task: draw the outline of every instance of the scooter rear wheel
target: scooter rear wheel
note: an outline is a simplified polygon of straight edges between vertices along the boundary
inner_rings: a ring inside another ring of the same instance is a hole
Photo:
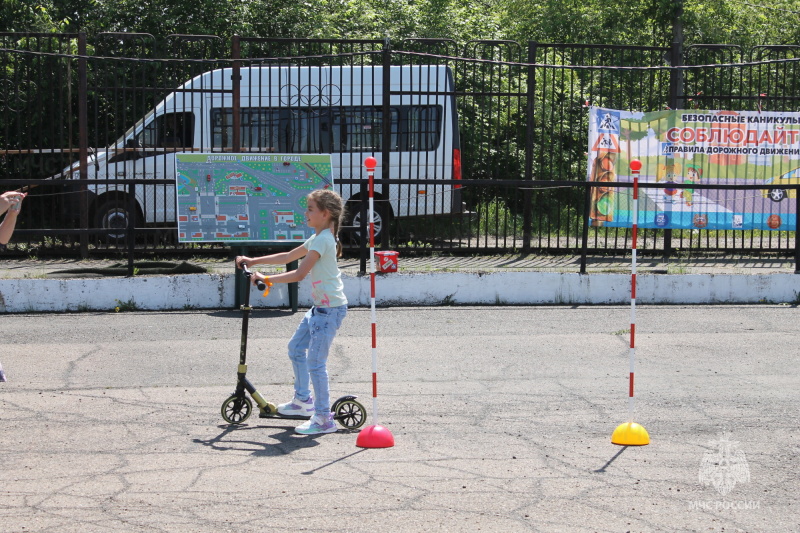
[[[253,405],[251,400],[246,396],[241,397],[234,395],[232,395],[223,402],[221,409],[222,418],[229,424],[240,424],[246,421],[251,414]]]
[[[365,424],[367,418],[366,414],[366,410],[362,404],[354,400],[342,400],[336,407],[334,415],[334,419],[346,429],[357,429],[361,427]]]

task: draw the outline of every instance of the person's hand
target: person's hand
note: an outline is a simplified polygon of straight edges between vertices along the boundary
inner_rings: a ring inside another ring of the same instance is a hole
[[[247,256],[236,256],[235,261],[236,267],[240,269],[244,266],[249,266],[249,264],[252,260],[253,259]]]
[[[13,191],[9,191],[0,195],[0,213],[10,210],[11,212],[18,213],[20,210],[22,200],[25,198],[26,194],[21,192]]]
[[[269,277],[262,274],[258,272],[254,272],[251,278],[251,283],[262,291],[262,287],[258,286],[263,283],[263,289],[264,291],[262,295],[263,297],[267,297],[269,293],[271,288],[274,284],[270,281]]]

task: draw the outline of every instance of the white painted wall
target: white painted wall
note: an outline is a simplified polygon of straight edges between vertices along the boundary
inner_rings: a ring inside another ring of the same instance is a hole
[[[591,274],[531,272],[447,273],[377,275],[377,306],[490,305],[591,304],[629,304],[631,295],[631,277],[627,274]],[[118,306],[149,310],[211,309],[232,308],[235,304],[234,274],[195,274],[187,275],[102,279],[0,279],[0,313],[49,312],[103,310],[112,311]],[[761,275],[637,274],[637,303],[648,304],[791,303],[800,300],[800,275],[778,273]],[[345,276],[345,290],[351,306],[370,306],[369,276]],[[250,295],[253,307],[289,307],[288,286],[278,285],[265,300],[255,288]],[[303,280],[299,288],[299,306],[311,306],[309,283]]]

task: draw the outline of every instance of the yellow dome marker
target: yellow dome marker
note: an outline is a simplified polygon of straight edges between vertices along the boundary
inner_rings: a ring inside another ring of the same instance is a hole
[[[645,428],[638,424],[633,422],[627,422],[618,426],[612,434],[611,441],[614,444],[625,446],[640,446],[649,444],[650,441],[649,436]]]

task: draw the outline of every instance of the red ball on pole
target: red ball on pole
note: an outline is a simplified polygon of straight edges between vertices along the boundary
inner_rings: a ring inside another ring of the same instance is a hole
[[[371,157],[367,157],[364,161],[364,164],[366,168],[367,171],[370,172],[374,171],[377,165],[377,161],[374,157],[370,156]]]
[[[634,173],[638,173],[641,169],[642,168],[642,164],[640,160],[636,159],[632,160],[631,160],[629,164],[630,170],[634,172]]]

